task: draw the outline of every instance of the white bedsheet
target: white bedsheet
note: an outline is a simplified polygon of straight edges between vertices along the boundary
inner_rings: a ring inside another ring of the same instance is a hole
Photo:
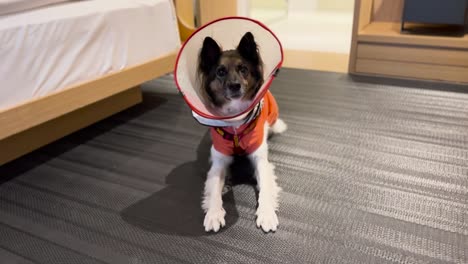
[[[181,45],[172,0],[92,0],[90,1],[79,1],[46,7],[8,16],[0,16],[0,111],[10,107],[51,93],[81,82],[94,79],[107,73],[113,72],[154,59],[177,49]]]
[[[0,15],[10,14],[24,11],[36,8],[39,8],[48,5],[66,2],[71,1],[69,0],[0,0]]]

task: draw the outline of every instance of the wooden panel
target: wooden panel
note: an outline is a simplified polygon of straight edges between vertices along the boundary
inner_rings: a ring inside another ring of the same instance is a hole
[[[444,49],[427,48],[421,47],[398,46],[363,44],[359,44],[358,49],[358,59],[367,59],[384,60],[408,62],[435,64],[468,67],[468,50]]]
[[[87,126],[95,122],[103,119],[115,113],[141,102],[142,101],[140,88],[136,87],[112,96],[68,114],[62,116],[7,138],[0,140],[0,166],[8,162],[71,133]]]
[[[356,0],[355,6],[355,13],[358,9],[358,15],[355,14],[355,20],[357,17],[358,21],[358,29],[359,31],[366,27],[371,21],[372,17],[372,11],[373,1],[371,0]]]
[[[354,7],[353,27],[352,32],[352,36],[350,53],[348,65],[348,72],[352,73],[355,72],[355,68],[357,49],[358,36],[359,32],[365,28],[370,22],[371,18],[372,4],[372,0],[355,0]]]
[[[453,37],[433,36],[413,35],[400,33],[400,23],[378,22],[373,22],[359,32],[358,41],[363,42],[368,42],[389,44],[418,45],[438,47],[443,48],[451,48],[468,49],[468,34],[463,37]]]
[[[174,3],[177,15],[180,20],[184,21],[184,25],[185,24],[190,27],[195,27],[195,23],[194,18],[195,18],[194,13],[194,7],[193,0],[174,0]]]
[[[285,59],[283,65],[283,67],[304,69],[313,70],[328,71],[333,72],[347,72],[349,56],[348,54],[335,53],[319,52],[310,51],[294,50],[285,50]]]
[[[201,25],[205,24],[219,18],[231,16],[237,16],[237,0],[199,0],[200,12],[200,19]]]
[[[194,20],[195,18],[194,5],[192,0],[174,0],[178,22],[179,33],[182,41],[185,41],[195,30],[195,25]]]
[[[373,10],[372,21],[389,22],[400,22],[402,18],[404,2],[404,0],[374,0]]]
[[[425,64],[421,64],[404,62],[384,61],[364,59],[358,59],[356,65],[356,72],[359,73],[381,75],[386,76],[402,77],[419,79],[439,81],[463,83],[468,83],[468,68],[464,67],[448,66]]]
[[[173,52],[155,60],[123,70],[119,72],[106,75],[103,77],[93,81],[77,85],[59,92],[28,102],[0,112],[0,140],[71,112],[81,108],[89,104],[96,102],[140,84],[144,82],[172,71],[174,66],[176,54],[177,53]]]

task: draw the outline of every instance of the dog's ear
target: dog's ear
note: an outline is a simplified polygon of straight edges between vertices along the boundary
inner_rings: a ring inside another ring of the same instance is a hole
[[[248,60],[257,65],[259,64],[259,57],[257,45],[251,32],[247,32],[242,38],[237,48],[237,49],[241,56]]]
[[[217,64],[222,52],[221,48],[218,45],[215,40],[210,37],[206,37],[204,40],[202,49],[200,53],[200,57],[199,68],[203,73],[208,74],[213,66]]]

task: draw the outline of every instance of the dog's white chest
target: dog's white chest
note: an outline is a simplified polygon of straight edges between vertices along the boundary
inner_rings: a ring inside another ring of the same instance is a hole
[[[243,111],[248,108],[251,104],[251,101],[248,101],[240,99],[236,99],[230,101],[224,105],[222,111],[224,115],[228,115],[228,116],[237,114]]]

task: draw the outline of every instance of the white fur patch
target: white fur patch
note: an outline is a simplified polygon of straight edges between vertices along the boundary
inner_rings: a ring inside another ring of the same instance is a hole
[[[206,214],[205,215],[204,226],[206,232],[212,231],[216,232],[225,225],[225,219],[224,221],[225,212],[222,206],[222,195],[225,179],[226,170],[232,161],[232,157],[224,155],[212,147],[211,150],[211,154],[212,164],[207,176],[205,184],[204,195],[202,203],[202,207]]]
[[[281,119],[278,118],[277,120],[271,128],[270,126],[270,131],[275,134],[280,134],[286,131],[288,127],[286,123]]]
[[[250,100],[234,99],[229,101],[224,105],[223,106],[221,110],[222,114],[228,116],[237,114],[242,112],[246,110],[252,103]]]
[[[264,129],[265,130],[263,143],[255,152],[249,155],[249,157],[253,163],[256,170],[255,174],[257,181],[259,191],[258,208],[256,212],[257,218],[257,226],[265,232],[276,231],[279,222],[276,213],[280,204],[278,202],[281,189],[277,184],[274,169],[274,165],[269,162],[268,157],[268,148],[267,137],[270,127],[266,123]]]

